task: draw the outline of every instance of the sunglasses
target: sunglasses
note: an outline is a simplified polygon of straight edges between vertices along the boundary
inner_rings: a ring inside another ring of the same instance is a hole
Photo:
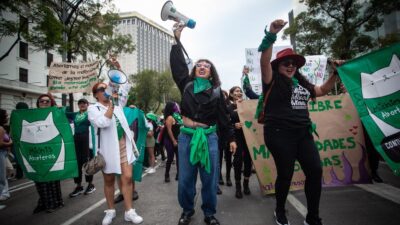
[[[39,100],[39,103],[46,104],[50,103],[50,100],[44,99],[43,100]]]
[[[98,87],[95,91],[95,93],[100,92],[105,92],[106,88],[104,87],[100,87],[99,89]]]
[[[205,63],[198,63],[194,66],[196,66],[196,68],[199,68],[203,67],[207,69],[210,69],[211,68],[211,64]]]
[[[293,67],[297,67],[297,65],[295,61],[291,59],[288,59],[283,61],[279,64],[285,66],[285,67],[289,67],[291,64]]]

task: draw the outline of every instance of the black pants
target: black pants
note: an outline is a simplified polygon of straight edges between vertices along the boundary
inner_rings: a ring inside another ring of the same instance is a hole
[[[308,217],[318,217],[319,211],[319,204],[321,192],[322,178],[322,168],[318,151],[314,143],[313,137],[307,128],[293,129],[277,129],[264,127],[264,139],[266,144],[274,159],[277,170],[277,177],[275,185],[276,197],[276,211],[284,213],[285,208],[285,204],[294,170],[295,160],[298,160],[306,177],[304,188],[307,200]]]
[[[240,183],[241,179],[242,167],[244,163],[244,169],[243,173],[244,177],[250,177],[251,175],[252,163],[251,158],[246,142],[243,137],[239,136],[236,140],[237,145],[237,149],[234,155],[233,163],[235,176],[235,181]]]
[[[225,155],[226,169],[226,175],[227,179],[229,177],[230,179],[230,174],[232,166],[232,153],[231,153],[229,148],[229,144],[224,141],[219,141],[219,160],[219,164],[220,170],[219,168],[220,177],[222,177],[222,172],[221,174],[222,168],[222,164],[223,158]],[[221,140],[220,138],[219,140]]]
[[[82,180],[82,168],[83,164],[87,162],[89,159],[93,158],[93,153],[89,148],[89,134],[75,134],[74,137],[76,155],[78,166],[78,177],[75,177],[74,180],[75,184],[81,184]],[[93,179],[93,175],[85,175],[85,178],[86,182],[91,183]]]
[[[54,209],[58,207],[63,206],[64,204],[62,197],[60,182],[59,179],[58,181],[42,182],[35,182],[36,189],[39,195],[38,206],[44,209]]]

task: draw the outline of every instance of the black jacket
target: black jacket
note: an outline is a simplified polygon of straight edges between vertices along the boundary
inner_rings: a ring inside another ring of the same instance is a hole
[[[189,71],[183,54],[182,49],[179,45],[173,45],[170,54],[170,61],[173,78],[179,89],[182,95],[181,108],[181,115],[196,121],[211,126],[216,124],[221,131],[230,142],[234,140],[234,133],[233,128],[230,123],[230,119],[221,89],[220,87],[212,88],[196,94],[194,92],[193,81],[189,76]]]

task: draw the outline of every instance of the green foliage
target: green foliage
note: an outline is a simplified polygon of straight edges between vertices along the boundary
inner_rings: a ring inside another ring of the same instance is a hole
[[[128,104],[133,104],[140,108],[146,112],[152,111],[158,113],[161,111],[163,104],[169,101],[173,101],[180,102],[180,93],[173,80],[172,75],[170,71],[166,71],[162,73],[150,70],[145,70],[135,75],[131,76],[131,79],[134,85],[129,94]]]
[[[19,40],[21,35],[34,47],[38,50],[56,50],[61,53],[67,52],[67,61],[70,62],[78,57],[78,55],[86,55],[87,51],[95,54],[99,60],[103,59],[102,64],[104,65],[108,52],[120,53],[125,52],[131,53],[135,49],[130,36],[124,35],[116,35],[114,29],[119,19],[118,15],[113,7],[111,0],[38,0],[2,0],[0,3],[0,9],[17,16],[20,14],[27,18],[30,26],[28,32],[23,32],[26,26],[19,21],[12,18],[8,20],[2,17],[0,19],[0,31],[1,37],[8,36],[17,36],[17,39],[10,49],[11,50]]]
[[[366,52],[379,47],[377,39],[367,35],[366,32],[374,31],[382,25],[382,16],[400,9],[400,2],[391,0],[347,0],[343,1],[333,0],[300,0],[300,2],[304,2],[308,8],[306,12],[302,12],[296,17],[293,25],[284,31],[285,38],[289,35],[295,36],[298,49],[295,50],[303,54],[317,54],[324,53],[336,58],[349,59]]]

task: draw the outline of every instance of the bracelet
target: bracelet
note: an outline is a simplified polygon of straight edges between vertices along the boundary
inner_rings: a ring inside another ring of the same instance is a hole
[[[267,30],[267,26],[264,31],[265,35],[265,36],[262,41],[258,49],[259,52],[262,52],[267,49],[276,41],[277,37],[276,33],[272,33],[268,31]]]

